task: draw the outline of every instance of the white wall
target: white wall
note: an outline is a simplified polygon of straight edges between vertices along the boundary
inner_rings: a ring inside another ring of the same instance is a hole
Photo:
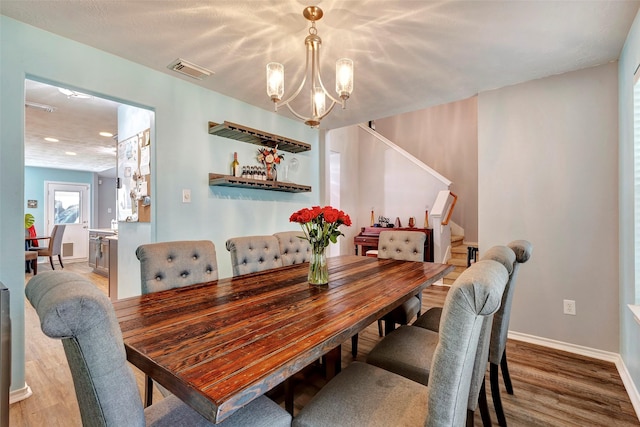
[[[478,101],[479,244],[481,253],[492,245],[503,244],[515,239],[529,239],[534,247],[532,258],[521,270],[514,301],[510,330],[612,352],[619,352],[618,245],[618,166],[617,143],[618,133],[617,62],[601,66],[537,80],[479,94]],[[563,299],[576,300],[577,316],[563,315]]]
[[[478,190],[477,186],[478,172],[477,121],[477,97],[467,99],[436,106],[375,121],[376,131],[404,149],[453,182],[450,190],[459,196],[452,218],[454,222],[465,229],[465,242],[478,242]]]
[[[407,228],[409,217],[415,217],[417,227],[424,227],[425,207],[432,207],[439,191],[447,189],[449,183],[442,180],[356,125],[326,132],[327,149],[341,153],[342,171],[341,199],[345,212],[349,213],[354,225],[349,229],[343,229],[345,236],[340,245],[351,245],[351,251],[341,253],[353,253],[353,237],[359,233],[362,227],[370,227],[370,214],[373,207],[376,223],[379,215],[390,218],[392,224],[398,216],[403,226]],[[439,248],[435,248],[435,253],[440,253]]]
[[[633,158],[634,154],[633,103],[632,91],[634,79],[634,73],[640,63],[640,11],[636,17],[627,39],[620,58],[619,68],[619,213],[620,226],[619,230],[620,278],[619,288],[620,300],[620,353],[632,377],[637,389],[640,388],[640,325],[636,323],[626,305],[638,303],[636,297],[637,293],[636,284],[639,278],[635,277],[635,258],[640,255],[635,253],[634,238],[638,225],[634,223],[634,182],[634,171]]]
[[[350,228],[342,226],[341,229],[345,236],[339,239],[340,251],[341,254],[355,254],[355,249],[352,238],[360,232],[360,227],[367,225],[362,223],[358,216],[360,202],[359,171],[359,164],[358,160],[360,151],[358,140],[358,129],[354,126],[328,131],[325,135],[326,150],[340,153],[340,177],[341,181],[340,190],[340,198],[341,204],[340,209],[349,214],[353,224]]]

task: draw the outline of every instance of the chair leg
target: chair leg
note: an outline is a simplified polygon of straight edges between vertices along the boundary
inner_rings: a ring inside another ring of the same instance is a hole
[[[64,269],[64,266],[62,262],[61,254],[58,254],[58,258],[62,269],[63,267]]]
[[[481,416],[483,423],[483,427],[491,427],[492,424],[488,406],[487,398],[486,393],[485,380],[483,379],[478,399],[478,404],[480,411]]]
[[[357,355],[358,347],[358,334],[355,335],[351,337],[352,351],[352,355],[354,359]]]
[[[37,275],[37,258],[29,262],[31,262],[31,269],[33,270],[33,274],[34,276]]]
[[[382,321],[381,319],[378,319],[378,328],[379,336],[382,337],[384,336],[383,332]]]
[[[385,335],[387,335],[392,332],[395,328],[395,322],[389,320],[385,320]]]
[[[55,270],[52,256],[49,256],[50,264],[52,268],[52,270]]]
[[[289,414],[293,416],[294,408],[294,386],[293,382],[294,380],[291,376],[285,380],[284,384],[285,404],[285,409]]]
[[[467,409],[466,423],[466,427],[474,427],[474,416],[475,412],[472,410],[471,409]]]
[[[490,363],[490,378],[492,398],[498,421],[498,424],[502,427],[506,427],[507,425],[506,420],[502,406],[500,395],[500,390],[498,378],[498,365]]]
[[[152,378],[145,374],[144,400],[144,406],[147,407],[151,405],[152,404],[153,396],[153,383]]]
[[[502,355],[501,362],[501,369],[504,382],[506,390],[508,394],[513,395],[513,389],[508,368],[507,360],[506,355],[506,348]]]

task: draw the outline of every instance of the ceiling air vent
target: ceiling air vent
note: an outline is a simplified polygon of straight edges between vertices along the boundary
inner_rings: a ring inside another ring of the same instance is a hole
[[[179,58],[169,65],[168,68],[177,72],[199,80],[202,80],[213,74],[213,72],[204,68]]]

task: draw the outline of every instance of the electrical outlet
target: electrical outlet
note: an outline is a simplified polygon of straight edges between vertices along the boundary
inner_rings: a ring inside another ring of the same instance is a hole
[[[182,202],[185,203],[191,203],[191,193],[190,189],[183,189],[182,192]]]
[[[563,303],[564,310],[564,314],[571,315],[576,315],[576,305],[575,300],[564,300]]]

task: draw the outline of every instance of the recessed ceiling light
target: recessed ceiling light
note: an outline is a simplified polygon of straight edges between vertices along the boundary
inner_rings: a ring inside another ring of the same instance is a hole
[[[90,95],[64,88],[58,88],[59,92],[60,92],[69,98],[88,99],[93,97]]]
[[[100,132],[99,135],[105,137],[113,137],[113,134],[109,132]]]
[[[68,152],[65,152],[66,155],[74,156],[77,154],[74,152],[66,151]]]
[[[51,137],[46,137],[43,139],[49,142],[59,142],[59,140],[55,138]]]

